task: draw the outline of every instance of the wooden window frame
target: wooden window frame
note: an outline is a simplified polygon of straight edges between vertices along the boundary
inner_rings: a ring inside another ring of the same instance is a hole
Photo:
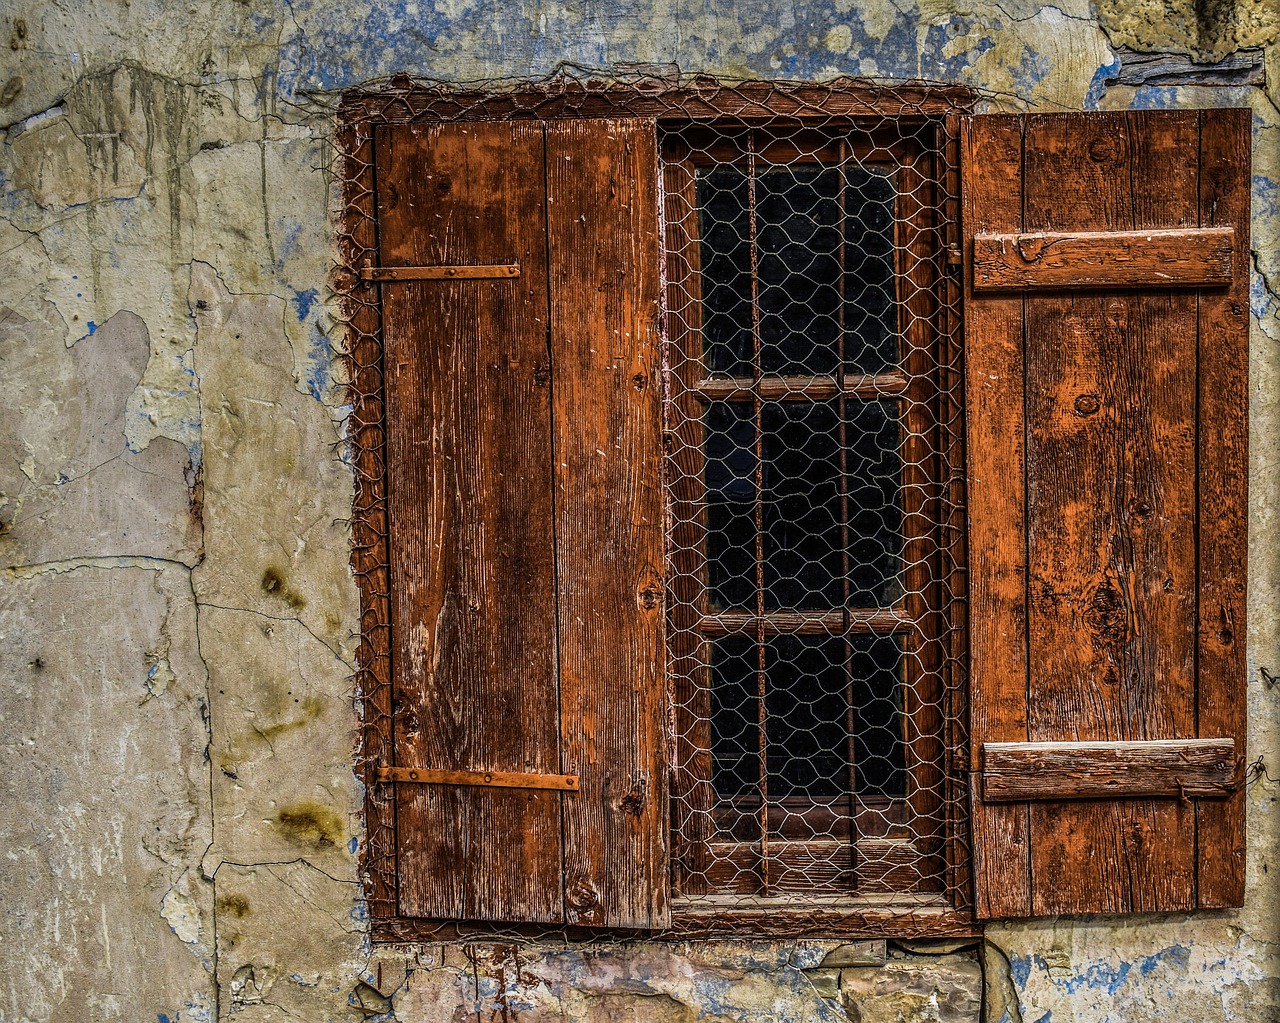
[[[891,88],[845,79],[821,85],[763,82],[724,84],[708,78],[683,88],[655,78],[624,86],[564,83],[491,93],[454,92],[395,78],[387,87],[348,92],[340,108],[335,143],[343,168],[337,266],[331,280],[342,301],[351,336],[346,354],[351,404],[348,431],[355,482],[351,564],[361,597],[361,629],[355,681],[363,718],[356,760],[357,775],[364,784],[365,839],[359,851],[372,936],[376,942],[418,941],[511,934],[544,935],[551,931],[572,939],[599,939],[601,930],[526,924],[477,924],[403,917],[396,910],[395,804],[391,786],[379,784],[377,766],[392,759],[392,703],[390,584],[380,303],[376,284],[359,276],[377,252],[374,167],[374,129],[382,125],[478,120],[640,117],[671,125],[699,122],[830,124],[841,118],[851,126],[892,119],[897,135],[909,125],[934,124],[939,137],[933,179],[946,187],[944,242],[922,257],[933,270],[938,301],[927,323],[936,336],[940,371],[959,381],[960,285],[951,253],[958,240],[958,153],[954,133],[941,131],[942,118],[971,109],[974,95],[965,88],[906,82]],[[824,907],[818,899],[792,910],[736,910],[730,914],[678,913],[665,937],[757,934],[761,936],[916,937],[970,936],[981,932],[973,916],[964,779],[949,772],[943,782],[947,831],[944,858],[950,905],[908,908],[900,898],[858,908]],[[963,761],[965,679],[948,680],[943,697],[949,733],[943,739],[948,756]],[[963,475],[954,473],[945,481],[953,520],[940,524],[956,564],[964,565]],[[947,602],[949,621],[938,655],[957,665],[964,659],[963,580]],[[963,408],[957,386],[939,386],[939,422],[963,423]],[[963,464],[958,430],[952,430],[954,449],[944,453],[951,466]]]

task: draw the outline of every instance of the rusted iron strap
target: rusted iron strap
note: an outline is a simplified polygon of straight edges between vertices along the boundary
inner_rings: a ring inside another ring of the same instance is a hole
[[[377,769],[377,781],[385,782],[535,789],[545,789],[576,792],[579,788],[579,776],[573,775],[505,772],[451,771],[379,765]]]
[[[467,265],[384,267],[366,266],[360,272],[361,278],[369,281],[386,282],[483,279],[509,279],[519,277],[521,272],[519,264],[502,264],[498,265]]]

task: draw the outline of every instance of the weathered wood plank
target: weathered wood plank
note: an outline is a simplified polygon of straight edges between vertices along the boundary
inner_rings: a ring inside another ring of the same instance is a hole
[[[1233,278],[1235,242],[1233,228],[1098,232],[1094,231],[986,234],[973,237],[973,286],[975,291],[1086,288],[1131,288],[1147,286],[1189,287],[1229,284]]]
[[[556,674],[550,408],[546,330],[548,315],[542,129],[533,123],[382,127],[377,139],[380,264],[425,265],[521,263],[520,278],[383,288],[396,712],[394,728],[397,760],[446,770],[560,772]],[[560,792],[432,786],[400,786],[397,803],[401,914],[463,920],[560,921],[562,913]]]
[[[789,400],[824,400],[842,395],[866,400],[876,400],[905,393],[909,384],[907,377],[899,373],[848,375],[842,381],[831,375],[801,376],[764,376],[754,381],[749,378],[707,378],[700,381],[690,389],[699,398],[705,401],[749,401],[758,398],[766,401]]]
[[[581,775],[581,793],[565,806],[565,909],[569,924],[618,927],[659,927],[669,920],[667,849],[667,770],[663,754],[664,626],[659,239],[656,128],[652,121],[583,120],[552,123],[547,128],[548,245],[553,271],[550,289],[558,613],[563,771]]]
[[[965,267],[964,317],[969,531],[969,592],[971,768],[978,770],[977,748],[984,741],[1015,741],[1027,739],[1024,442],[1024,318],[1022,298],[999,295],[973,296],[971,267]],[[1022,118],[1002,115],[961,120],[962,215],[965,234],[1022,229]],[[973,793],[973,850],[977,917],[1027,916],[1031,912],[1028,813],[1026,805],[986,805]],[[967,259],[971,259],[971,246],[964,246]]]
[[[1149,797],[1225,797],[1235,789],[1235,743],[1232,738],[1122,742],[1061,742],[985,743],[982,748],[983,800],[997,802]]]
[[[1199,302],[1199,529],[1198,658],[1197,713],[1201,734],[1233,735],[1237,740],[1237,773],[1243,775],[1247,727],[1246,668],[1245,664],[1247,569],[1249,266],[1239,259],[1228,291],[1202,293]],[[1248,109],[1201,111],[1199,216],[1201,225],[1233,227],[1241,253],[1249,252],[1250,176],[1250,113]],[[1230,801],[1201,804],[1198,811],[1198,903],[1202,908],[1242,906],[1245,874],[1244,785]]]
[[[1186,403],[1195,390],[1195,294],[1165,290],[1027,295],[1028,707],[1029,740],[1132,740],[1194,737],[1195,442]],[[1124,231],[1195,225],[1195,213],[1197,121],[1193,112],[1028,116],[1024,161],[1024,232]],[[1036,914],[1174,910],[1192,906],[1194,816],[1190,803],[1116,801],[1031,806],[1032,907]]]

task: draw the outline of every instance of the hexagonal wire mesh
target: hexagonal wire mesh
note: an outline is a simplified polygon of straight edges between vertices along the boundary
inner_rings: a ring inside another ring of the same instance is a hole
[[[353,406],[349,429],[357,478],[353,564],[363,596],[358,694],[365,710],[364,764],[389,761],[391,668],[379,327],[376,291],[357,278],[375,254],[371,139],[376,124],[472,119],[644,116],[657,123],[665,240],[668,614],[667,651],[672,730],[670,827],[675,930],[697,931],[725,910],[785,913],[791,935],[830,931],[842,919],[878,919],[875,929],[927,932],[929,908],[963,909],[968,902],[965,820],[963,475],[955,159],[947,115],[971,102],[969,95],[921,83],[733,83],[643,73],[599,83],[567,71],[544,83],[487,83],[466,89],[400,80],[346,98],[336,139],[345,187],[334,288],[345,299]],[[394,810],[388,785],[368,785],[365,863],[372,917],[395,921]],[[496,925],[463,933],[564,934],[563,930]],[[412,929],[420,937],[460,932],[450,921]]]

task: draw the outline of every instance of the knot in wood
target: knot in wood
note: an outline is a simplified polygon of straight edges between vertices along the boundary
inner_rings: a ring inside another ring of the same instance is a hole
[[[643,810],[645,799],[645,785],[642,781],[635,784],[620,801],[620,806],[623,811],[633,816],[639,817]]]
[[[1080,417],[1087,417],[1096,414],[1099,410],[1101,406],[1100,398],[1093,394],[1085,394],[1077,397],[1074,402],[1074,406],[1075,414]]]
[[[1017,250],[1020,257],[1027,262],[1036,262],[1041,258],[1048,246],[1048,240],[1038,235],[1020,236],[1017,241]]]
[[[572,909],[580,913],[585,913],[595,908],[600,903],[600,895],[590,881],[585,879],[580,879],[565,887],[565,901]]]

